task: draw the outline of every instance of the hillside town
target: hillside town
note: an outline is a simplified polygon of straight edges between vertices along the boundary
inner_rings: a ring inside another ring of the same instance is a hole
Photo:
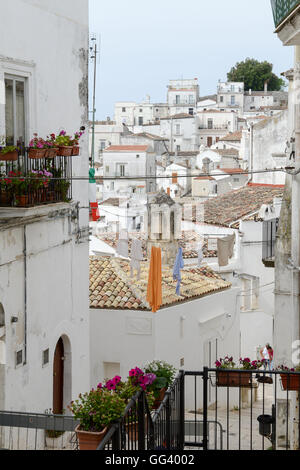
[[[300,220],[299,216],[300,168],[300,1],[270,0],[279,44],[294,50],[294,63],[278,77],[279,85],[274,87],[270,77],[261,79],[261,90],[229,75],[211,84],[214,94],[202,94],[201,77],[169,78],[169,82],[159,84],[167,89],[164,102],[155,102],[147,92],[136,103],[126,96],[113,104],[114,114],[101,121],[95,110],[97,56],[100,44],[90,31],[89,0],[12,0],[1,6],[9,19],[18,8],[15,35],[11,34],[9,23],[3,22],[0,32],[0,450],[46,450],[157,451],[272,450],[300,450]]]

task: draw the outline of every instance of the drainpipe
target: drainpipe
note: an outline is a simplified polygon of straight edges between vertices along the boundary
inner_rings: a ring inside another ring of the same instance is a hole
[[[24,225],[23,238],[23,246],[24,268],[24,360],[23,365],[27,365],[27,244],[26,229],[26,225]]]
[[[299,169],[300,171],[300,47],[295,45],[295,64],[294,68],[295,72],[294,83],[295,109],[294,117],[295,129],[295,173],[292,178],[292,259],[295,266],[300,267],[300,221],[299,206],[300,196],[300,173],[296,174]],[[295,269],[293,272],[292,287],[292,308],[293,316],[292,320],[293,336],[292,338],[293,342],[299,341],[300,335],[300,323],[299,319],[300,309],[299,297],[300,293],[300,285],[299,270]],[[292,402],[292,415],[295,420],[299,419],[298,409],[299,405],[299,394]],[[293,444],[292,448],[298,448],[298,426],[294,426],[293,433]]]

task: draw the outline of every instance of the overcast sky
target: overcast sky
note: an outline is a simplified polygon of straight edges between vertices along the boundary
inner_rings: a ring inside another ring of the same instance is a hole
[[[275,34],[270,0],[128,0],[114,0],[108,1],[90,0],[90,31],[101,34],[101,58],[98,71],[97,88],[97,119],[106,119],[107,115],[113,118],[115,101],[135,101],[140,102],[149,94],[152,102],[166,102],[167,86],[169,79],[188,78],[199,78],[201,96],[215,93],[218,80],[226,80],[228,72],[232,66],[248,57],[260,60],[267,60],[274,64],[274,73],[279,74],[293,65],[293,47],[284,47]]]

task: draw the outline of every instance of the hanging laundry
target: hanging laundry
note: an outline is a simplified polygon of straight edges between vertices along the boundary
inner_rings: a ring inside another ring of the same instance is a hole
[[[116,247],[117,254],[125,258],[127,258],[129,257],[128,250],[128,240],[126,239],[119,239],[117,243],[117,249]]]
[[[131,250],[131,261],[130,265],[131,271],[131,279],[134,275],[133,271],[137,269],[137,277],[139,281],[140,277],[141,266],[140,264],[143,259],[142,241],[141,243],[141,241],[137,239],[133,239],[132,241]]]
[[[235,236],[234,234],[232,235],[218,239],[218,262],[220,267],[223,267],[228,265],[229,263],[229,259],[232,258],[234,253]]]
[[[162,263],[161,248],[152,247],[151,254],[151,259],[150,263],[148,283],[147,296],[147,300],[155,314],[162,304]]]
[[[184,268],[183,251],[181,247],[180,246],[175,262],[173,272],[173,278],[176,282],[177,281],[176,293],[179,297],[180,296],[181,278],[181,269],[183,269]]]

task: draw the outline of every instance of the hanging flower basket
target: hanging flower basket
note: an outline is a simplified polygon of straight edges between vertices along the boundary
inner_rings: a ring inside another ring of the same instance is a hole
[[[80,152],[80,147],[78,146],[73,146],[72,156],[79,156]]]
[[[218,371],[216,372],[217,382],[217,386],[220,387],[251,387],[251,373],[245,372],[244,373],[240,372],[241,373],[233,372]]]
[[[59,156],[68,157],[72,156],[73,152],[73,147],[71,146],[59,146],[58,155]]]
[[[57,148],[51,148],[47,149],[45,154],[45,158],[50,159],[52,159],[56,157],[58,153],[59,149]]]
[[[18,159],[18,154],[17,150],[12,152],[2,153],[0,151],[0,161],[17,161]]]
[[[77,426],[75,430],[78,438],[79,445],[79,449],[82,451],[86,451],[97,450],[97,449],[107,433],[108,429],[107,427],[101,432],[92,432],[82,431],[80,430],[80,426],[81,425]]]
[[[45,158],[46,153],[46,149],[42,149],[30,148],[29,150],[28,157],[31,159],[40,159]]]
[[[285,391],[289,390],[290,391],[296,391],[300,392],[300,374],[290,374],[292,375],[284,374],[280,374],[281,376],[281,380],[282,386]]]

